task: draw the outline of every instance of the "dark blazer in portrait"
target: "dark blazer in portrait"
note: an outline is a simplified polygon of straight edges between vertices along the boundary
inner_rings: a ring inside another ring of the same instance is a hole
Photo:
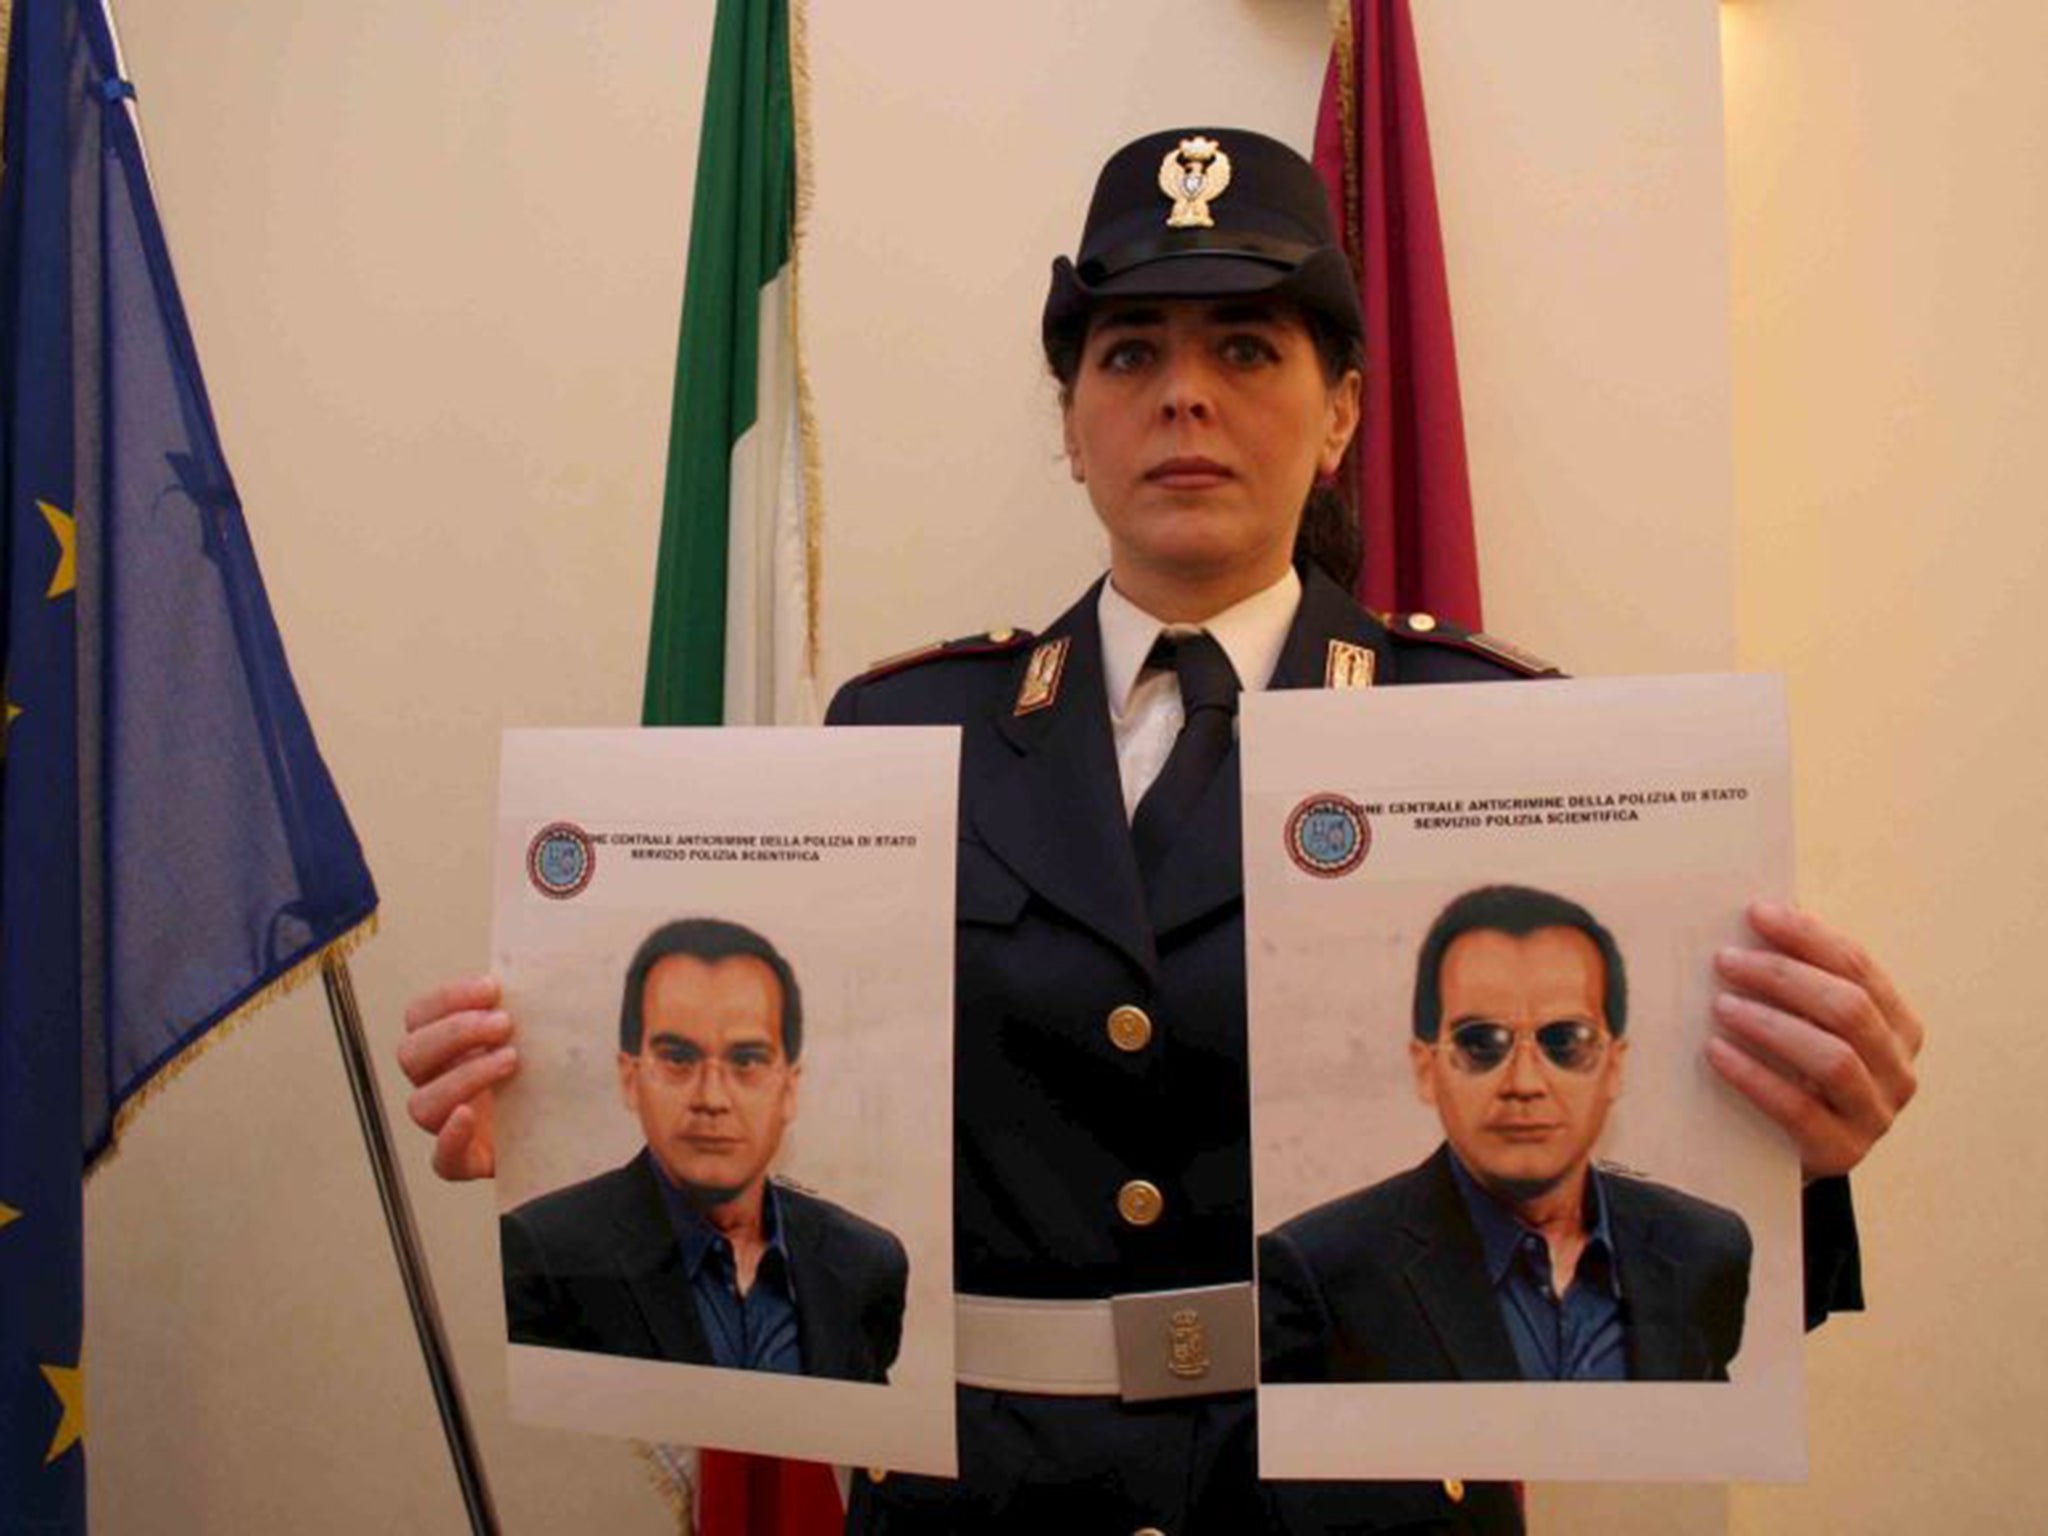
[[[1296,1216],[1259,1240],[1262,1379],[1268,1382],[1518,1381],[1522,1373],[1486,1269],[1482,1245],[1453,1172],[1448,1147],[1442,1147],[1419,1167]],[[1623,1298],[1625,1346],[1630,1380],[1722,1381],[1741,1344],[1752,1246],[1748,1228],[1736,1213],[1663,1185],[1603,1170],[1600,1176]]]
[[[644,1150],[624,1167],[532,1200],[501,1217],[503,1274],[510,1341],[688,1364],[712,1364],[711,1352],[649,1153]],[[889,1231],[829,1201],[778,1182],[777,1195],[796,1304],[805,1375],[882,1383],[899,1352],[909,1264],[902,1243]]]

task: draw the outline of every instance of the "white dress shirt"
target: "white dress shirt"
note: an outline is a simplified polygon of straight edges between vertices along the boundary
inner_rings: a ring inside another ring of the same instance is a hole
[[[1164,623],[1133,604],[1111,581],[1104,582],[1098,602],[1104,678],[1127,820],[1163,768],[1182,726],[1184,713],[1177,679],[1173,671],[1145,666],[1153,645],[1162,633],[1181,635],[1207,631],[1225,651],[1244,690],[1263,690],[1270,682],[1298,607],[1302,590],[1298,574],[1290,567],[1280,580],[1200,624]]]

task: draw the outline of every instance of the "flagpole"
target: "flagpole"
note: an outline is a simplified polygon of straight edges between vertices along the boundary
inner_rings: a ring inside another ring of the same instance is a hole
[[[322,972],[329,1008],[405,1291],[471,1528],[475,1536],[498,1536],[499,1528],[428,1270],[424,1261],[412,1209],[396,1161],[346,960],[332,953],[323,960]]]

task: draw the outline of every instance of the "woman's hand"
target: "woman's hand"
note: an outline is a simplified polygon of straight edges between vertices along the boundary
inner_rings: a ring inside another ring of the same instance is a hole
[[[1723,1033],[1709,1040],[1707,1054],[1715,1069],[1790,1134],[1808,1179],[1846,1173],[1884,1136],[1918,1089],[1913,1063],[1923,1044],[1924,1027],[1884,972],[1858,944],[1811,915],[1778,903],[1758,902],[1748,907],[1748,921],[1765,947],[1728,947],[1717,956],[1716,968],[1727,990],[1715,995],[1713,1014]]]
[[[405,1009],[406,1033],[396,1049],[400,1068],[416,1087],[407,1104],[413,1121],[436,1137],[432,1166],[443,1179],[466,1180],[492,1176],[495,1167],[491,1091],[518,1069],[510,1016],[498,1008],[500,988],[496,978],[487,976],[450,982],[419,995]]]

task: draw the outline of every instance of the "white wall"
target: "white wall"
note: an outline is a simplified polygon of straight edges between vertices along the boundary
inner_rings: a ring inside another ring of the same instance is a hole
[[[482,960],[497,730],[507,723],[629,723],[637,710],[709,0],[614,0],[602,6],[121,0],[119,11],[172,241],[218,414],[300,682],[385,893],[384,932],[356,968],[385,1069],[404,997],[427,981]],[[1033,342],[1047,264],[1077,233],[1093,165],[1121,139],[1174,119],[1216,115],[1305,143],[1322,64],[1322,0],[851,6],[819,2],[812,17],[819,166],[805,317],[825,437],[827,671],[837,677],[923,638],[1051,617],[1094,570],[1102,542],[1056,458],[1060,434]],[[1421,13],[1494,627],[1585,671],[1717,665],[1728,654],[1732,600],[1717,90],[1710,9],[1612,0],[1422,0]],[[320,1004],[302,996],[220,1044],[153,1107],[89,1194],[93,1493],[102,1530],[457,1530],[461,1520]],[[616,1444],[511,1426],[503,1411],[490,1193],[440,1186],[411,1135],[405,1161],[509,1530],[658,1531],[672,1524]]]

